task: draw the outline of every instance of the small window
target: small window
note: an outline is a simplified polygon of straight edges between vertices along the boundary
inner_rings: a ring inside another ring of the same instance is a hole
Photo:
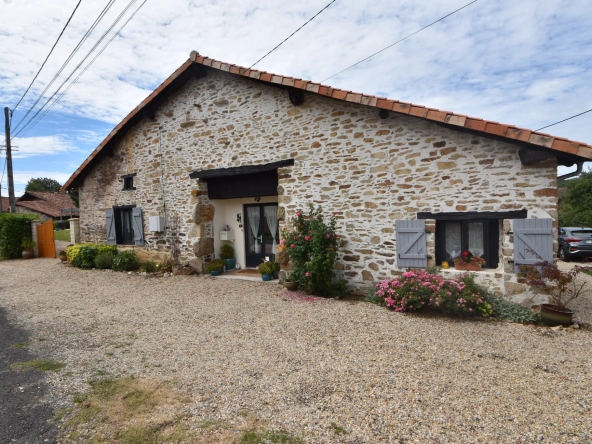
[[[480,220],[448,220],[447,221],[437,220],[436,225],[436,264],[441,265],[442,261],[448,261],[451,266],[454,266],[454,258],[458,257],[463,251],[468,251],[475,256],[483,258],[486,261],[482,268],[497,268],[499,261],[499,221],[494,219],[490,220]]]
[[[114,210],[115,224],[116,240],[118,245],[134,245],[134,231],[132,219],[133,218],[132,207],[115,207]]]
[[[134,183],[134,176],[137,174],[133,173],[135,174],[131,174],[122,176],[121,177],[123,180],[123,190],[135,190]]]

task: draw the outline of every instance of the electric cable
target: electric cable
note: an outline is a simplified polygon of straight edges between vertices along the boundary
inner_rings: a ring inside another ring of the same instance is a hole
[[[13,111],[17,109],[19,105],[26,95],[37,78],[51,55],[56,46],[66,29],[74,15],[80,4],[82,0],[79,0],[76,6],[73,11],[52,47],[49,53],[42,64],[38,71],[24,93],[19,100],[15,106],[14,105]]]
[[[554,123],[543,127],[536,130],[534,131],[539,131],[546,128],[553,126],[566,121],[570,120],[574,118],[582,115],[592,111],[592,109],[590,109],[588,110],[583,112],[572,116]]]
[[[57,103],[74,85],[80,78],[90,67],[105,50],[131,20],[135,15],[144,5],[149,0],[144,0],[140,6],[135,10],[125,22],[111,37],[103,47],[95,56],[83,69],[78,75],[58,97],[51,104],[37,119],[34,123],[31,123],[35,117],[43,107],[40,109],[27,124],[17,135],[18,136],[22,137],[46,115]],[[67,79],[50,98],[44,106],[45,107],[49,101],[54,97],[68,79]],[[138,0],[133,0],[132,4]],[[122,15],[128,10],[126,9]],[[109,32],[113,28],[110,28]],[[79,64],[77,68],[81,65]]]
[[[298,32],[319,15],[333,4],[337,0],[333,0],[323,8],[307,21],[276,46],[262,57],[254,63],[249,67],[245,69],[245,71],[249,70],[277,49]]]
[[[446,15],[416,31],[397,41],[385,47],[365,58],[338,72],[328,77],[319,83],[322,83],[352,68],[388,49],[407,39],[420,32],[445,19],[450,16],[475,3],[480,0],[474,0],[469,3],[454,11]]]
[[[109,0],[109,2],[105,7],[91,26],[86,32],[52,79],[46,86],[35,102],[29,109],[24,116],[19,122],[14,129],[15,132],[43,97],[56,80],[79,50],[83,44],[89,37],[91,33],[95,30],[99,23],[101,21],[112,6],[116,0]],[[96,47],[105,36],[105,33],[87,54],[79,65],[71,72],[66,81],[71,77],[78,68]]]

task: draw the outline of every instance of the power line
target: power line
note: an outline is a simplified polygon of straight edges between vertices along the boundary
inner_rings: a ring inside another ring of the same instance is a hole
[[[116,0],[110,0],[108,4],[106,5],[97,18],[86,32],[52,79],[46,86],[40,95],[34,103],[28,110],[23,118],[22,118],[14,129],[16,131],[22,123],[43,97],[45,94],[57,79],[62,72],[94,30],[98,24],[104,17]]]
[[[382,52],[413,36],[414,35],[426,29],[439,22],[469,6],[477,2],[479,0],[474,0],[469,3],[454,11],[446,15],[424,27],[391,44],[367,57],[338,72],[332,75],[321,81],[322,83],[352,68]]]
[[[12,111],[14,112],[17,108],[28,92],[35,81],[51,55],[56,46],[66,29],[74,15],[80,4],[82,0],[79,0],[77,4],[62,30],[53,46],[52,47],[49,53],[36,74],[28,87],[15,106]]]
[[[80,66],[96,48],[103,39],[116,25],[127,11],[137,0],[132,0],[112,25],[82,61],[74,70],[70,75],[46,102],[36,113],[26,125],[16,135],[22,137],[48,113],[57,103],[75,84],[105,50],[144,5],[149,0],[144,0],[141,4],[129,17],[117,31],[112,36],[99,52],[96,55],[83,69],[73,81],[68,86],[38,118],[34,123],[33,120],[47,105]]]
[[[588,110],[583,112],[572,116],[562,120],[549,125],[543,127],[536,130],[534,131],[539,131],[546,128],[550,127],[569,120],[587,113],[592,111],[592,109],[590,109]]]
[[[307,21],[276,46],[262,57],[250,66],[249,68],[245,69],[245,71],[253,67],[277,49],[298,32],[319,15],[333,4],[337,0],[333,0],[323,8]]]

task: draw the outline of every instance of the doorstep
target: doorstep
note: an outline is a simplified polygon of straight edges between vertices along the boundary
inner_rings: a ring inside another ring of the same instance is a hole
[[[273,279],[269,281],[262,281],[261,275],[255,276],[249,273],[241,273],[242,270],[234,270],[230,271],[227,271],[214,277],[216,278],[227,279],[245,280],[252,281],[256,281],[264,283],[272,283],[279,284],[279,279]],[[257,269],[253,269],[254,271]]]

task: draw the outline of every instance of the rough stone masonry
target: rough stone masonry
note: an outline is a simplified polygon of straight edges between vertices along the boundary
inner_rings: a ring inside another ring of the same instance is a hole
[[[282,229],[297,210],[320,204],[326,212],[337,212],[343,244],[337,266],[338,274],[348,281],[350,288],[365,289],[378,280],[392,276],[399,272],[396,265],[395,220],[415,219],[418,212],[450,212],[528,210],[528,217],[557,219],[556,158],[530,165],[520,164],[517,145],[449,129],[432,122],[391,112],[386,119],[381,119],[377,108],[328,98],[312,93],[304,93],[304,104],[296,106],[291,103],[286,90],[207,67],[207,77],[188,80],[180,89],[168,96],[156,110],[153,119],[146,117],[116,143],[110,156],[105,157],[85,178],[80,191],[82,241],[104,242],[106,238],[105,210],[120,205],[135,205],[142,208],[147,253],[165,256],[171,249],[164,234],[148,232],[148,216],[178,214],[180,222],[180,260],[200,267],[202,258],[215,253],[213,238],[220,228],[212,225],[215,206],[207,196],[207,184],[188,178],[191,171],[266,163],[294,158],[294,167],[279,168],[278,200]],[[500,265],[498,269],[479,273],[479,277],[499,293],[524,294],[525,288],[513,273],[511,227],[508,221],[500,224]],[[123,191],[121,175],[137,173],[134,179],[135,190]],[[433,221],[428,221],[430,254],[434,253]]]

